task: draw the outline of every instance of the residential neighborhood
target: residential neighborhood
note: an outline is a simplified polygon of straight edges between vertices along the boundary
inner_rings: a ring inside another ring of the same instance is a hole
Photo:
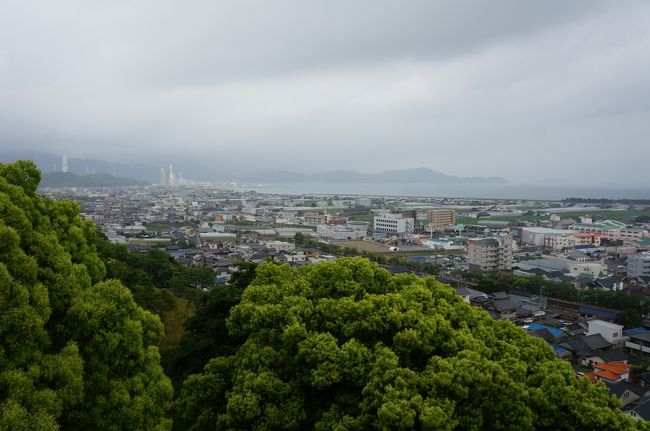
[[[611,394],[619,398],[627,415],[637,419],[650,420],[650,392],[644,379],[650,369],[650,325],[646,315],[635,315],[636,326],[630,328],[618,323],[624,310],[596,302],[565,300],[541,289],[482,290],[475,277],[507,274],[520,280],[542,280],[571,288],[583,296],[623,293],[650,296],[650,224],[644,216],[625,222],[605,217],[646,212],[647,206],[614,205],[604,208],[571,203],[512,200],[487,200],[385,196],[280,195],[213,187],[159,185],[116,189],[48,189],[43,192],[55,198],[71,198],[80,202],[82,214],[97,225],[110,241],[127,245],[133,251],[146,252],[155,247],[163,249],[178,262],[187,266],[212,268],[215,284],[227,284],[241,261],[256,263],[271,261],[298,266],[336,259],[343,255],[362,255],[377,261],[392,273],[412,272],[418,275],[435,275],[440,281],[450,284],[465,301],[488,312],[494,319],[510,321],[549,344],[558,357],[572,363],[578,376],[605,383]]]

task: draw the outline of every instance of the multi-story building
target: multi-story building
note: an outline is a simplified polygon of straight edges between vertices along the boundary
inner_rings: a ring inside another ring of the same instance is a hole
[[[594,232],[589,233],[577,233],[570,236],[574,241],[575,245],[593,245],[597,247],[601,246],[601,240],[600,235]]]
[[[618,221],[612,220],[606,220],[601,222],[572,224],[568,229],[581,233],[595,233],[601,236],[605,239],[616,241],[631,242],[637,241],[643,238],[650,236],[650,232],[645,228],[632,226],[628,226]]]
[[[456,225],[455,211],[447,209],[436,209],[427,211],[427,220],[429,225],[427,229],[434,231],[443,231],[447,227]]]
[[[562,250],[580,245],[593,245],[597,247],[601,244],[600,239],[600,235],[594,232],[590,233],[577,233],[548,233],[544,234],[544,246],[556,250]]]
[[[558,235],[544,235],[544,246],[550,248],[554,250],[563,250],[571,247],[575,244],[570,241],[570,235],[564,235],[560,234]]]
[[[314,225],[323,224],[327,223],[327,218],[328,218],[326,214],[322,214],[315,212],[305,212],[303,216],[304,224],[309,225]]]
[[[650,252],[643,252],[630,255],[627,260],[627,274],[628,278],[633,278],[641,276],[650,276]]]
[[[493,271],[508,271],[512,269],[512,263],[513,259],[512,252],[512,238],[508,235],[501,235],[496,237],[477,239],[470,239],[468,242],[468,260],[470,270]]]
[[[347,227],[336,225],[332,225],[322,224],[317,226],[316,233],[320,236],[324,238],[332,239],[337,240],[352,240],[361,239],[366,236],[366,230],[355,229]]]
[[[576,223],[569,226],[568,229],[577,232],[583,233],[587,233],[594,232],[602,235],[609,231],[617,230],[625,227],[625,223],[620,222],[615,220],[605,220],[600,222],[584,223]],[[588,221],[587,218],[583,220]]]
[[[603,234],[603,238],[610,239],[610,240],[626,242],[633,242],[649,236],[648,229],[631,226],[626,226],[619,229],[613,229],[608,231]]]
[[[389,234],[401,235],[406,234],[410,234],[414,232],[415,221],[414,218],[408,218],[400,214],[384,213],[386,214],[381,214],[374,217],[374,230],[377,232],[383,232]]]
[[[540,227],[525,227],[520,231],[522,232],[521,239],[522,244],[526,245],[535,246],[545,246],[545,237],[554,237],[552,236],[560,237],[565,235],[574,233],[573,231],[567,230],[562,230]]]

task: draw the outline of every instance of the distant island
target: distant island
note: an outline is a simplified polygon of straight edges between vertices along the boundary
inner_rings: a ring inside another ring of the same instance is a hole
[[[504,178],[495,176],[491,177],[481,177],[477,176],[467,177],[450,176],[428,168],[422,167],[413,169],[391,170],[368,174],[342,170],[311,174],[306,174],[290,171],[271,171],[248,175],[243,179],[247,181],[278,183],[320,182],[337,183],[479,183],[502,184],[508,182]]]
[[[116,177],[111,175],[102,173],[96,174],[79,175],[68,172],[50,172],[43,174],[40,186],[44,188],[49,187],[120,187],[146,185],[150,183],[130,178]]]

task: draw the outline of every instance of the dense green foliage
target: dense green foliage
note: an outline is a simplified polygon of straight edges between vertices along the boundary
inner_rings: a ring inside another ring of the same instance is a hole
[[[106,238],[97,237],[94,243],[101,258],[105,264],[109,278],[118,279],[132,291],[134,298],[139,305],[157,314],[162,317],[175,306],[177,297],[184,297],[192,300],[197,298],[199,290],[213,285],[214,272],[207,267],[193,268],[187,267],[179,264],[167,253],[159,249],[153,249],[146,253],[130,252],[126,245],[110,243]]]
[[[117,281],[105,280],[106,269],[93,246],[97,233],[93,225],[80,217],[78,206],[70,201],[49,201],[35,194],[41,175],[33,163],[20,161],[12,164],[0,165],[0,429],[17,430],[94,429],[166,429],[172,424],[164,415],[172,395],[171,384],[162,371],[157,346],[164,333],[159,318],[137,306],[128,290]]]
[[[504,272],[495,272],[486,274],[478,271],[464,274],[464,278],[476,284],[477,289],[489,293],[500,291],[509,292],[515,290],[536,294],[541,294],[547,297],[604,307],[621,311],[618,322],[626,326],[639,326],[641,316],[650,315],[650,301],[647,296],[637,293],[617,292],[601,289],[577,289],[571,284],[547,279],[540,276],[519,276]]]
[[[106,241],[79,213],[79,206],[69,201],[51,201],[36,195],[40,174],[31,161],[0,165],[0,430],[157,430],[168,429],[173,425],[167,414],[172,398],[172,384],[160,365],[159,345],[164,334],[160,318],[179,302],[196,301],[196,312],[187,321],[180,345],[166,352],[167,373],[181,389],[174,410],[176,428],[199,430],[297,429],[342,430],[389,429],[578,429],[623,430],[646,426],[624,417],[603,386],[576,379],[569,364],[558,360],[543,341],[529,336],[512,324],[494,320],[463,302],[452,290],[430,278],[391,274],[365,258],[342,259],[292,270],[288,265],[242,264],[228,286],[213,286],[211,269],[184,268],[159,249],[142,255]],[[502,278],[481,280],[498,290],[539,288],[539,280],[519,281]],[[411,265],[421,273],[435,270],[416,262]]]
[[[112,187],[139,186],[146,185],[149,183],[129,178],[116,177],[108,174],[101,173],[95,174],[77,175],[69,172],[51,172],[43,175],[40,187]]]
[[[324,253],[333,255],[338,256],[357,256],[361,254],[355,249],[350,247],[340,247],[336,245],[326,243],[319,241],[310,240],[306,242],[305,247],[317,249]]]
[[[287,265],[263,264],[257,268],[256,276],[231,312],[226,323],[230,337],[238,337],[243,341],[234,353],[221,355],[209,361],[203,372],[186,378],[177,406],[180,416],[176,423],[179,429],[206,430],[214,429],[253,430],[288,429],[348,430],[383,429],[554,429],[615,430],[634,429],[638,424],[623,415],[602,385],[590,385],[586,379],[577,379],[568,363],[557,360],[544,341],[530,336],[509,322],[492,320],[486,313],[471,307],[454,294],[453,290],[429,278],[419,279],[412,275],[393,276],[363,258],[354,258],[322,263],[293,270]]]
[[[231,282],[227,285],[221,285],[215,286],[203,295],[198,301],[196,312],[186,321],[185,326],[186,331],[179,346],[171,351],[165,353],[163,357],[166,371],[176,386],[180,384],[188,375],[200,372],[208,361],[216,356],[232,354],[243,341],[241,337],[230,335],[226,326],[226,322],[231,308],[240,303],[243,290],[250,284],[254,277],[256,264],[244,262],[239,262],[238,271],[234,273]]]

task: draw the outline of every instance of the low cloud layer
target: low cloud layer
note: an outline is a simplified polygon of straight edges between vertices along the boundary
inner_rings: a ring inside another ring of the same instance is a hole
[[[193,159],[219,169],[292,169],[302,171],[353,169],[363,172],[425,166],[453,175],[500,175],[517,182],[535,182],[548,177],[586,182],[586,173],[605,173],[602,182],[621,183],[648,182],[650,115],[650,3],[642,1],[617,2],[425,1],[364,1],[360,2],[250,1],[225,2],[117,1],[113,2],[4,0],[0,5],[0,150],[20,148],[117,161],[137,160],[158,163],[175,158],[187,166]]]

